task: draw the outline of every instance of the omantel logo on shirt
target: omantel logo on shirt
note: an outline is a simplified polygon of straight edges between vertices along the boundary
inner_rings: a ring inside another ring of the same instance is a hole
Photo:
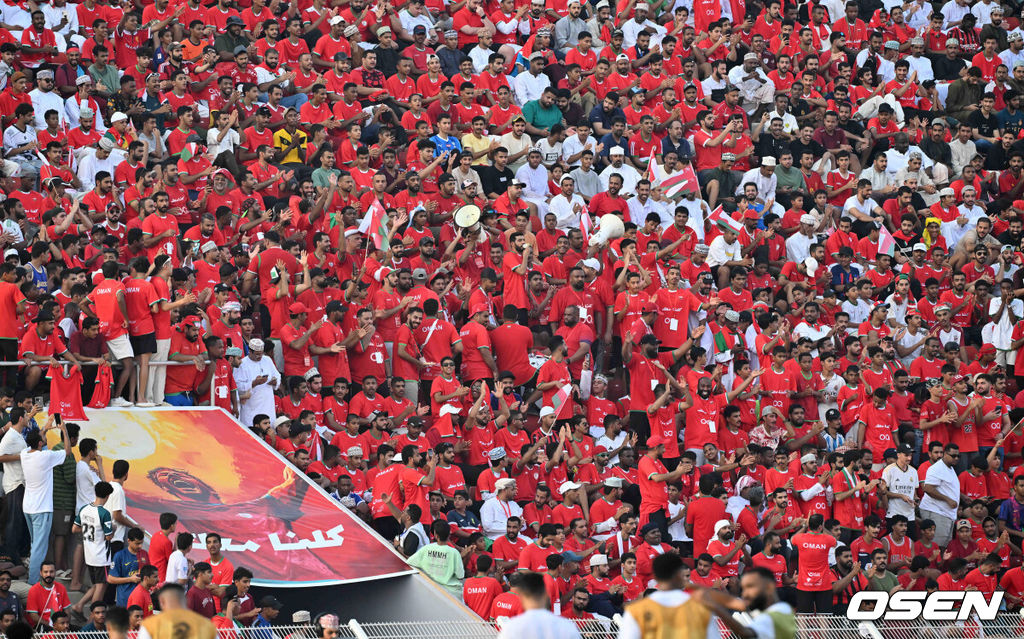
[[[847,615],[851,621],[875,621],[881,619],[888,621],[922,619],[928,621],[962,621],[974,614],[982,621],[995,620],[1005,593],[1000,591],[994,592],[989,600],[983,592],[939,591],[931,593],[907,591],[891,594],[881,591],[861,591],[854,594],[849,604]]]

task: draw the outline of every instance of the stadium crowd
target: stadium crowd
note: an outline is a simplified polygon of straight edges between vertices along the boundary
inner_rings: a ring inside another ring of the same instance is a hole
[[[541,584],[554,613],[572,620],[614,615],[646,592],[687,583],[744,597],[751,606],[803,611],[842,614],[857,590],[1003,590],[1010,610],[1024,600],[1024,357],[1024,33],[1020,5],[989,0],[816,2],[503,0],[122,2],[54,2],[0,6],[0,117],[3,133],[0,229],[0,410],[4,500],[0,592],[13,616],[59,628],[68,621],[63,581],[86,594],[70,610],[77,617],[136,601],[146,617],[147,592],[166,582],[187,591],[188,607],[228,625],[272,621],[281,602],[245,599],[251,573],[222,557],[216,532],[205,534],[206,562],[167,512],[143,556],[144,533],[124,509],[128,462],[115,462],[106,480],[97,446],[61,415],[92,407],[221,406],[485,619],[516,616]],[[9,590],[23,578],[31,585],[26,605]],[[61,431],[61,448],[45,446],[50,429]]]

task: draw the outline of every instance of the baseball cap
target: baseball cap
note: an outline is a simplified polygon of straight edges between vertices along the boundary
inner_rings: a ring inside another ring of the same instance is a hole
[[[653,448],[659,445],[666,443],[663,437],[659,435],[655,434],[648,438],[646,443],[648,448]]]
[[[582,483],[567,481],[562,483],[559,487],[558,491],[560,495],[564,495],[568,492],[582,487]]]
[[[288,308],[289,314],[296,315],[309,312],[308,307],[304,304],[300,302],[296,302],[291,304]]]

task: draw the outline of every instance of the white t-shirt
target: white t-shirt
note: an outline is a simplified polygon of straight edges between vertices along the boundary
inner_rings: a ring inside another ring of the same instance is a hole
[[[220,131],[214,127],[208,130],[207,141],[208,150],[216,156],[225,151],[233,151],[236,147],[240,145],[240,137],[238,132],[231,128],[219,142],[217,139],[220,135]]]
[[[80,510],[84,506],[92,502],[95,498],[95,485],[101,480],[98,476],[92,469],[86,461],[78,461],[76,465],[76,510]]]
[[[711,267],[723,265],[730,261],[738,261],[742,260],[742,246],[738,240],[730,244],[726,243],[724,237],[720,235],[714,239],[709,247],[709,253],[706,262]]]
[[[99,567],[111,565],[107,536],[111,535],[113,531],[111,513],[103,506],[96,506],[90,503],[80,508],[74,522],[81,527],[85,562],[88,566]]]
[[[3,462],[3,472],[2,487],[5,494],[10,493],[25,482],[21,461]],[[21,433],[11,428],[0,440],[0,455],[12,455],[17,454],[28,447]]]
[[[176,550],[169,555],[166,574],[166,581],[169,583],[177,583],[183,580],[187,580],[189,571],[188,560],[181,550]]]
[[[119,482],[110,482],[113,490],[105,505],[106,509],[109,510],[113,519],[114,533],[113,541],[124,541],[127,527],[118,523],[113,514],[117,511],[121,511],[123,515],[127,516],[126,509],[126,501],[123,488]]]
[[[532,609],[508,620],[502,627],[499,639],[577,639],[581,636],[577,627],[572,621],[554,614],[551,610]]]
[[[20,454],[26,489],[23,501],[23,510],[24,514],[53,513],[53,477],[52,470],[57,466],[63,464],[68,453],[62,451],[41,450],[37,451],[23,450]]]
[[[889,491],[906,496],[916,503],[916,492],[919,482],[918,471],[913,467],[908,465],[907,471],[902,471],[897,464],[891,464],[883,470],[882,478],[887,484]],[[889,498],[886,517],[892,517],[898,514],[906,517],[913,522],[915,518],[915,505],[898,498]]]
[[[941,495],[949,498],[956,502],[960,501],[960,482],[955,470],[947,466],[941,460],[929,467],[924,482],[925,486],[934,486]],[[920,508],[942,515],[955,521],[957,514],[957,509],[942,501],[935,499],[930,495],[926,493],[920,503]]]

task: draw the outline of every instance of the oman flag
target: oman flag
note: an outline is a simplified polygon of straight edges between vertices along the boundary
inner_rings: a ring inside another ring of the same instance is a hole
[[[555,411],[555,420],[570,419],[573,415],[572,384],[566,384],[558,390],[552,398],[552,404]]]
[[[884,254],[893,257],[895,249],[895,239],[884,225],[879,228],[878,253],[880,255]]]
[[[376,249],[383,250],[383,245],[388,233],[387,222],[388,218],[386,212],[380,202],[375,199],[370,206],[359,226],[359,231],[365,235],[369,235]]]

